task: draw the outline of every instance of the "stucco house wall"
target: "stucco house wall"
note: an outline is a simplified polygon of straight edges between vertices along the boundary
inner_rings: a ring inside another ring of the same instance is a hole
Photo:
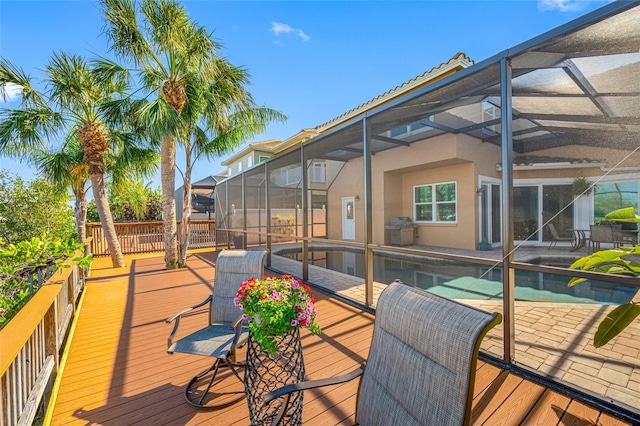
[[[432,139],[416,142],[407,147],[401,147],[377,153],[372,159],[373,244],[389,244],[389,231],[384,229],[393,216],[407,216],[414,220],[413,205],[413,188],[417,185],[455,181],[457,185],[457,223],[418,223],[416,244],[476,249],[479,223],[477,188],[479,175],[499,178],[500,174],[496,169],[500,156],[500,148],[493,144],[485,143],[465,135],[446,134]],[[357,196],[361,199],[355,204],[356,229],[356,241],[364,241],[363,169],[362,158],[349,161],[343,168],[328,193],[328,238],[333,239],[342,239],[342,197]]]

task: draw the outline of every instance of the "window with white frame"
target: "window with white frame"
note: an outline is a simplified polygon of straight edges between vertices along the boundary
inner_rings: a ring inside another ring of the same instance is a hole
[[[315,162],[317,163],[313,163],[311,171],[311,181],[314,182],[326,182],[326,163],[322,162]]]
[[[456,182],[448,182],[444,183],[437,183],[424,185],[414,186],[414,222],[453,223],[457,222],[457,186]]]
[[[487,101],[482,101],[482,122],[486,122],[494,120],[500,118],[500,111],[498,107],[494,103]],[[486,128],[493,132],[498,132],[500,124],[494,124],[486,127]]]
[[[427,123],[430,121],[433,121],[434,117],[432,115],[427,117],[409,124],[395,128],[387,132],[388,137],[404,137],[432,129]]]
[[[259,155],[259,158],[258,163],[261,163],[266,161],[271,157],[263,155]]]

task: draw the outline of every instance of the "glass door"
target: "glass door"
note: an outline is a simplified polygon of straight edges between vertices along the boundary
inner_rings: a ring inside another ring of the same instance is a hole
[[[488,182],[481,183],[480,198],[480,210],[481,214],[480,227],[480,240],[494,244],[501,243],[501,202],[501,185]]]
[[[539,186],[520,186],[513,189],[514,196],[513,200],[514,222],[514,241],[540,242],[539,237],[539,215],[540,211],[539,206]]]

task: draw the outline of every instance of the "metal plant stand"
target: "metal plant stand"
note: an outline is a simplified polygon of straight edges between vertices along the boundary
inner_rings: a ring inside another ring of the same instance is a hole
[[[296,383],[304,380],[305,376],[304,364],[299,330],[295,329],[281,337],[275,337],[279,351],[272,355],[266,352],[262,351],[250,331],[246,358],[244,383],[246,392],[251,424],[253,426],[269,425],[278,412],[282,403],[282,399],[276,399],[265,405],[263,395],[287,384]],[[281,425],[302,425],[303,392],[297,392],[291,399],[288,411],[282,420]]]

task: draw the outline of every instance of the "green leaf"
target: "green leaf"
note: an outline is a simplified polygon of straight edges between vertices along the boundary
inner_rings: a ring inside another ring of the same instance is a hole
[[[628,207],[615,210],[605,215],[605,219],[607,220],[626,219],[630,219],[635,218],[635,211],[634,207]]]
[[[640,305],[633,302],[630,302],[619,306],[609,313],[605,319],[600,324],[594,338],[594,347],[600,347],[608,343],[608,342],[619,334],[632,322],[640,315]]]
[[[568,284],[568,287],[571,287],[581,283],[585,281],[587,281],[588,280],[584,278],[572,277]]]

